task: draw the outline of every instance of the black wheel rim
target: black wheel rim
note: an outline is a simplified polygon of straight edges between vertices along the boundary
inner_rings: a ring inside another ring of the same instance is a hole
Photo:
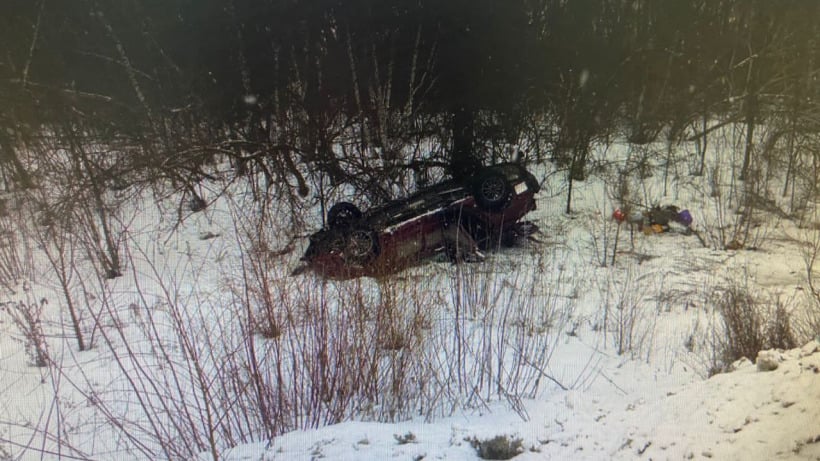
[[[356,259],[360,259],[368,257],[373,252],[373,238],[370,232],[363,230],[354,230],[349,236],[346,251],[349,257]]]
[[[498,177],[492,177],[484,181],[481,185],[481,193],[484,198],[491,202],[501,201],[504,197],[506,192],[506,186],[502,178]]]

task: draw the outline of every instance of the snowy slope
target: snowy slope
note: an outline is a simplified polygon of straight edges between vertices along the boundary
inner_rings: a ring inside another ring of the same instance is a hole
[[[536,396],[519,401],[497,398],[457,407],[452,417],[417,418],[398,423],[375,423],[371,414],[317,429],[293,431],[264,442],[219,448],[220,459],[233,460],[479,460],[474,442],[505,436],[522,442],[517,460],[702,459],[734,460],[820,459],[820,351],[816,342],[801,349],[778,352],[783,360],[775,371],[763,372],[750,363],[738,363],[734,371],[710,377],[710,336],[717,328],[713,292],[734,283],[788,302],[797,315],[812,303],[806,299],[804,242],[816,234],[788,222],[772,222],[762,248],[751,251],[729,251],[704,245],[696,237],[676,234],[630,236],[627,228],[618,229],[609,217],[616,204],[598,178],[574,185],[574,214],[565,215],[563,176],[540,170],[537,176],[547,179],[538,198],[538,210],[530,216],[541,228],[538,241],[489,255],[486,262],[469,268],[475,278],[520,305],[490,307],[538,309],[524,289],[556,304],[554,323],[542,326],[549,355],[540,366],[544,375]],[[243,251],[237,243],[242,231],[258,232],[243,204],[232,207],[218,200],[205,212],[190,216],[177,226],[175,209],[164,213],[152,204],[138,203],[129,211],[131,259],[124,277],[98,284],[85,259],[78,263],[74,290],[86,310],[85,326],[93,325],[89,315],[100,315],[105,330],[88,327],[97,342],[91,351],[76,353],[55,277],[40,259],[32,290],[3,295],[0,302],[49,300],[43,309],[50,351],[61,372],[32,367],[19,332],[6,316],[0,316],[0,459],[59,459],[68,455],[86,459],[149,459],[121,448],[130,444],[95,407],[97,397],[109,398],[109,410],[138,415],[140,407],[111,357],[123,357],[124,343],[134,348],[137,358],[122,368],[146,366],[138,376],[146,387],[169,370],[150,370],[157,344],[145,340],[140,324],[153,315],[175,360],[201,351],[210,367],[204,374],[218,377],[220,347],[242,345],[238,316],[244,312],[230,308],[240,285]],[[435,311],[427,312],[442,345],[451,329],[458,268],[440,260],[412,268],[396,276],[397,286],[406,287],[416,281],[423,290],[395,293],[398,297],[430,292]],[[660,176],[646,186],[652,199],[683,205],[696,212],[696,226],[703,226],[714,207],[699,180],[684,176],[670,187],[670,197],[660,197]],[[191,320],[193,346],[180,354],[180,335],[166,316],[172,299]],[[273,257],[271,280],[286,274],[303,249],[298,246],[289,255]],[[53,440],[34,429],[59,429],[78,450],[55,451]],[[189,404],[196,416],[201,400],[185,384],[173,404]],[[309,276],[281,283],[302,289],[320,286]],[[325,293],[340,296],[354,284],[328,282]],[[321,221],[314,210],[306,212],[307,227],[316,228]],[[378,290],[376,281],[364,280],[362,290]],[[619,306],[634,310],[619,321]],[[101,331],[111,332],[110,351]],[[481,327],[469,318],[463,325]]]
[[[783,360],[775,371],[761,372],[749,361],[739,363],[735,371],[681,386],[668,388],[661,397],[650,391],[606,398],[579,392],[563,392],[547,401],[529,403],[531,420],[526,422],[508,412],[450,418],[433,423],[411,422],[398,424],[346,423],[309,431],[290,433],[267,444],[241,446],[226,453],[226,459],[236,461],[285,459],[292,460],[345,460],[418,459],[479,460],[468,439],[489,439],[498,434],[521,439],[526,450],[514,459],[521,460],[567,459],[578,460],[638,459],[667,460],[705,459],[762,461],[778,459],[820,460],[820,343],[815,341],[802,348],[776,353]],[[403,444],[398,440],[409,433],[415,434],[415,442]]]
[[[794,459],[820,460],[820,343],[815,341],[802,348],[775,353],[780,363],[774,371],[761,371],[749,361],[740,362],[734,372],[714,376],[710,379],[685,386],[654,405],[644,405],[635,409],[634,413],[623,419],[629,444],[617,453],[619,459],[634,459],[641,450],[645,459],[699,459],[703,458],[757,460]]]

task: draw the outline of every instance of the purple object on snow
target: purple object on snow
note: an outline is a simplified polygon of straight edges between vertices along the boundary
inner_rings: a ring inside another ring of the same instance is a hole
[[[677,219],[679,223],[683,224],[685,226],[690,226],[693,221],[693,219],[689,211],[685,209],[678,213]]]

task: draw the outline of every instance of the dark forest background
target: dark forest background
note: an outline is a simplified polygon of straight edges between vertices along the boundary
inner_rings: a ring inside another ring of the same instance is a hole
[[[742,178],[756,158],[755,129],[764,125],[810,154],[820,131],[820,114],[815,103],[820,91],[820,2],[753,0],[281,0],[3,0],[0,18],[0,172],[5,189],[38,186],[37,164],[28,157],[55,151],[68,152],[95,188],[124,187],[142,181],[168,180],[196,198],[195,184],[210,175],[216,160],[229,159],[237,176],[261,182],[260,190],[296,200],[319,196],[324,188],[347,183],[373,199],[391,197],[395,184],[434,165],[462,175],[478,164],[508,159],[522,149],[530,161],[555,161],[572,180],[584,180],[590,146],[617,136],[635,144],[703,140],[716,128],[733,122],[746,128]]]

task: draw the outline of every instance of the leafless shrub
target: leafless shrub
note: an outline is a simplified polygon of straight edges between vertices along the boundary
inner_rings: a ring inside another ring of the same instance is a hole
[[[805,305],[807,306],[806,310],[802,312],[800,316],[795,323],[795,330],[798,337],[802,339],[810,338],[820,339],[820,301],[812,294],[807,296]]]
[[[773,119],[760,144],[760,158],[766,169],[766,177],[772,189],[780,189],[779,197],[783,203],[782,209],[788,210],[789,216],[797,218],[803,225],[812,212],[810,204],[817,196],[818,168],[816,154],[816,135],[797,122],[792,116],[778,116]]]
[[[725,183],[720,166],[712,166],[709,170],[709,187],[711,191],[707,201],[710,206],[700,211],[699,222],[700,236],[705,244],[715,249],[726,250],[759,249],[769,236],[769,229],[764,223],[762,218],[767,215],[764,205],[770,203],[764,198],[767,194],[760,186],[759,176],[760,172],[756,170],[750,172],[745,182],[738,187],[736,182]]]
[[[25,214],[17,207],[13,207],[4,199],[3,211],[0,215],[0,289],[12,290],[22,281],[31,279],[33,275],[33,260],[28,233],[28,226],[22,215]]]
[[[767,346],[771,348],[784,349],[792,349],[800,344],[793,330],[792,325],[793,321],[791,311],[784,305],[778,302],[774,306],[770,316],[767,320],[765,335],[767,339]]]
[[[21,342],[24,344],[26,353],[33,366],[40,367],[45,367],[49,365],[50,359],[45,335],[42,324],[42,315],[44,306],[48,303],[46,299],[42,299],[38,301],[31,299],[24,301],[11,301],[0,305],[5,313],[9,316],[17,330],[22,335]]]
[[[36,165],[38,180],[49,187],[31,190],[27,198],[41,214],[40,224],[49,229],[60,228],[70,233],[73,239],[81,242],[89,258],[96,263],[102,274],[109,279],[119,276],[123,270],[120,250],[123,228],[121,213],[122,203],[128,196],[121,190],[114,190],[108,185],[113,179],[121,179],[112,172],[117,171],[117,162],[128,156],[118,151],[116,147],[99,145],[99,140],[92,133],[84,132],[82,127],[69,125],[43,136],[41,141],[32,146],[31,161]]]
[[[584,222],[584,226],[590,236],[589,240],[595,262],[601,267],[606,267],[614,263],[619,241],[621,237],[621,227],[618,222],[610,218],[607,212],[608,207],[605,205],[594,213],[585,217]]]
[[[745,290],[734,287],[721,294],[716,300],[716,306],[724,323],[725,338],[722,346],[723,352],[723,359],[727,364],[743,357],[750,359],[754,359],[759,351],[765,348],[764,322],[757,308],[758,302]]]
[[[566,301],[552,292],[540,292],[541,281],[520,276],[504,277],[493,271],[484,271],[476,265],[457,265],[449,268],[457,273],[450,284],[453,312],[444,308],[449,302],[411,273],[381,281],[362,279],[345,282],[331,282],[307,276],[295,278],[279,277],[281,271],[245,273],[266,276],[276,296],[262,310],[254,297],[244,293],[240,287],[259,286],[259,280],[236,280],[235,302],[249,318],[273,315],[276,320],[255,319],[254,324],[276,324],[279,334],[254,343],[258,363],[249,364],[254,383],[258,383],[259,402],[278,402],[262,406],[277,411],[269,420],[274,433],[340,421],[352,415],[382,421],[394,421],[420,414],[430,417],[450,414],[455,408],[482,406],[499,397],[521,411],[520,398],[537,393],[542,381],[552,379],[544,370],[568,315]],[[566,290],[565,278],[558,274],[557,286]],[[247,256],[249,262],[258,252]],[[264,361],[259,351],[266,351]]]
[[[806,308],[802,314],[797,326],[802,340],[814,338],[820,338],[820,288],[817,281],[818,275],[816,265],[818,257],[820,257],[820,233],[814,230],[806,233],[803,239],[803,258],[805,266],[805,279],[807,287],[805,291]]]
[[[71,325],[76,342],[80,351],[88,350],[94,342],[87,339],[84,324],[84,318],[76,292],[76,283],[82,283],[79,273],[79,244],[65,227],[59,226],[35,229],[29,236],[39,247],[44,254],[52,270],[51,274],[56,277],[58,286],[70,318]]]
[[[722,328],[718,329],[715,343],[716,351],[714,355],[718,362],[713,364],[712,370],[725,370],[728,365],[742,358],[754,360],[759,351],[772,348],[787,349],[796,347],[798,343],[791,327],[791,310],[778,299],[768,299],[762,295],[754,293],[749,287],[737,284],[717,293],[713,301],[722,322]]]
[[[563,292],[572,288],[571,276],[560,267],[560,256],[553,254],[554,259],[547,258],[545,272],[508,271],[501,267],[464,265],[456,266],[457,275],[449,279],[453,320],[448,324],[452,330],[446,342],[436,345],[447,363],[446,378],[441,384],[462,402],[463,396],[472,396],[464,404],[471,405],[482,405],[497,398],[504,400],[516,411],[521,411],[519,399],[524,396],[536,396],[544,380],[565,387],[544,370],[557,346],[557,341],[573,312],[575,299],[570,298]],[[552,279],[543,279],[545,273]]]
[[[6,461],[26,459],[89,459],[93,457],[82,443],[75,444],[76,427],[73,422],[86,418],[87,414],[76,419],[75,402],[68,403],[63,392],[63,382],[60,367],[64,362],[60,362],[59,351],[55,353],[54,360],[49,359],[47,366],[38,370],[39,382],[37,386],[39,391],[49,394],[53,398],[45,400],[38,413],[32,414],[26,411],[24,402],[30,402],[22,395],[30,393],[31,388],[10,387],[6,389],[11,396],[22,398],[17,410],[4,411],[0,417],[0,460]]]
[[[737,170],[740,159],[732,157],[723,158],[718,157],[706,168],[707,172],[705,183],[701,184],[701,194],[704,204],[701,210],[695,210],[699,230],[698,235],[705,246],[720,250],[761,249],[771,237],[771,230],[776,221],[790,216],[778,203],[770,191],[773,187],[774,169],[766,162],[765,155],[761,155],[748,164],[744,164],[742,171]],[[734,152],[741,152],[740,146],[751,141],[736,130],[728,130],[722,139],[718,140],[725,150],[735,148]],[[760,133],[754,136],[761,138],[762,145],[761,149],[766,150],[765,135]]]
[[[759,351],[773,348],[780,349],[794,348],[811,337],[804,334],[802,319],[803,306],[799,296],[788,297],[757,287],[744,275],[741,279],[708,279],[690,295],[695,304],[710,308],[696,311],[691,330],[683,344],[694,361],[687,364],[705,377],[732,370],[735,362],[744,359],[755,360]]]
[[[649,344],[654,334],[655,323],[658,313],[659,297],[653,305],[650,298],[646,296],[646,289],[642,288],[643,284],[650,284],[652,289],[661,290],[662,282],[651,282],[646,280],[647,274],[638,274],[635,263],[631,263],[623,274],[608,272],[603,279],[605,284],[599,289],[604,295],[602,302],[603,310],[600,322],[603,330],[603,337],[605,342],[611,342],[619,355],[629,354],[633,357],[641,356]]]
[[[93,406],[106,425],[93,429],[97,432],[111,431],[120,449],[152,459],[188,459],[206,452],[215,461],[227,446],[262,439],[262,414],[250,407],[255,404],[245,364],[248,356],[242,345],[255,340],[244,313],[225,306],[206,294],[183,289],[182,284],[202,277],[201,267],[188,259],[175,266],[165,266],[151,260],[143,247],[126,245],[123,253],[131,260],[140,259],[146,272],[129,274],[135,278],[135,291],[128,293],[130,303],[124,307],[122,295],[113,289],[102,274],[87,284],[94,286],[100,308],[93,312],[99,338],[99,347],[111,366],[107,374],[114,386],[103,385],[91,379],[70,382]],[[251,339],[241,336],[245,331]]]

